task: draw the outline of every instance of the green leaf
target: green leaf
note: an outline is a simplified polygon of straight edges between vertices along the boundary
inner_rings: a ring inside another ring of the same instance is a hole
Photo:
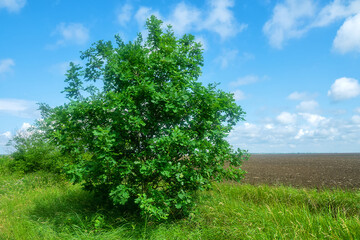
[[[114,190],[110,192],[110,196],[114,203],[118,204],[123,205],[127,202],[130,197],[130,193],[128,188],[126,186],[122,185],[118,185],[115,190]]]

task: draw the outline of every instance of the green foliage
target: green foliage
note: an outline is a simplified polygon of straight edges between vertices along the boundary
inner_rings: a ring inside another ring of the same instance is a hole
[[[9,163],[8,166],[11,171],[16,172],[28,173],[38,171],[40,170],[45,171],[57,173],[61,171],[61,167],[65,158],[63,156],[59,150],[51,143],[47,140],[44,133],[39,128],[31,127],[30,129],[24,130],[18,132],[9,143],[15,150],[11,155],[12,159]]]
[[[0,174],[4,174],[4,176],[7,172],[8,174],[9,168],[9,164],[11,163],[12,159],[9,155],[0,155]]]
[[[166,30],[162,30],[162,21],[152,16],[146,23],[149,34],[145,42],[140,33],[135,41],[125,44],[117,35],[115,47],[111,42],[99,41],[81,55],[81,59],[87,61],[84,67],[71,63],[66,80],[68,84],[64,91],[70,102],[52,109],[45,105],[40,106],[48,128],[47,134],[63,153],[69,154],[74,161],[66,166],[66,171],[73,182],[81,182],[87,190],[92,191],[117,205],[136,203],[146,218],[165,219],[172,214],[187,213],[193,202],[194,193],[198,190],[208,189],[213,181],[219,181],[226,179],[239,181],[244,173],[239,167],[248,154],[240,150],[234,152],[225,138],[232,128],[245,114],[240,106],[236,104],[232,94],[216,89],[215,83],[205,87],[198,80],[203,62],[201,45],[195,41],[193,35],[186,35],[178,39],[174,34],[170,25]],[[226,162],[230,167],[223,167]]]

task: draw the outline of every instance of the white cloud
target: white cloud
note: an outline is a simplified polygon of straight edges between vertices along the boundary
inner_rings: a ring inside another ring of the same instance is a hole
[[[136,13],[135,16],[136,21],[137,21],[141,28],[145,26],[146,21],[150,16],[155,15],[156,17],[161,18],[161,17],[158,11],[154,11],[150,8],[146,7],[140,7]]]
[[[169,24],[173,26],[174,32],[180,35],[182,35],[194,28],[197,28],[197,24],[201,21],[200,17],[201,13],[197,8],[189,6],[183,2],[181,2],[176,6],[174,10],[171,14],[169,20],[164,23],[167,25]]]
[[[231,86],[236,87],[244,85],[246,85],[258,82],[259,81],[259,77],[255,75],[248,75],[246,76],[238,78],[236,81],[230,83]]]
[[[202,48],[204,51],[208,50],[208,43],[205,37],[203,36],[196,36],[195,39],[195,41],[201,44],[202,46]]]
[[[8,72],[10,72],[13,66],[15,66],[15,63],[13,59],[7,58],[9,59],[4,59],[0,60],[0,74]]]
[[[291,126],[278,125],[273,123],[257,124],[245,122],[237,125],[230,133],[227,139],[235,148],[247,149],[251,152],[276,152],[278,147],[284,145],[288,146],[287,141],[294,138],[292,137],[296,135],[296,129]]]
[[[294,138],[297,139],[299,139],[306,135],[310,135],[310,136],[314,134],[314,132],[309,130],[300,129],[297,134]]]
[[[245,99],[245,94],[240,90],[234,90],[236,91],[232,92],[234,94],[234,98],[237,102],[237,100],[241,100]]]
[[[30,101],[17,99],[0,99],[0,113],[7,114],[14,116],[25,118],[36,118],[40,117],[40,113],[37,109],[38,107],[34,101]]]
[[[233,12],[231,9],[235,3],[233,0],[208,0],[209,5],[208,8],[203,8],[201,9],[183,2],[178,3],[166,19],[161,17],[159,12],[147,7],[142,6],[137,11],[135,15],[135,19],[142,28],[145,25],[146,19],[153,15],[164,20],[165,25],[171,24],[175,33],[181,35],[188,32],[195,31],[197,32],[205,30],[216,33],[224,40],[235,35],[244,30],[248,26],[245,24],[241,24],[237,22]]]
[[[359,107],[354,110],[355,112],[360,114],[360,107]]]
[[[24,111],[27,107],[26,108],[27,102],[23,100],[22,100],[2,99],[0,101],[0,111]]]
[[[308,100],[310,101],[304,101],[300,102],[300,104],[296,106],[296,108],[298,111],[307,112],[312,112],[316,110],[319,106],[319,105],[316,101],[312,100]]]
[[[21,128],[16,131],[16,135],[19,136],[26,138],[30,136],[34,133],[38,131],[42,131],[40,130],[35,129],[37,128],[33,128],[34,126],[29,123],[25,122],[24,122],[21,127]]]
[[[9,131],[3,132],[5,133],[0,134],[0,154],[2,154],[6,153],[6,154],[10,153],[15,149],[11,146],[6,146],[13,136],[13,134]],[[16,135],[21,135],[19,136],[27,137],[34,133],[34,131],[27,131],[34,126],[26,122],[24,122],[20,128],[16,131]]]
[[[334,140],[336,136],[339,136],[339,132],[338,129],[332,127],[328,128],[322,127],[309,128],[305,126],[305,128],[300,128],[294,138],[296,140],[309,142],[313,144],[314,144],[319,141],[323,141],[326,148],[326,142],[330,142]],[[333,149],[330,150],[333,151]]]
[[[355,0],[351,1],[345,0],[335,0],[322,7],[319,7],[319,3],[312,0],[285,0],[284,2],[276,4],[273,10],[272,18],[266,22],[263,28],[264,33],[269,39],[270,45],[276,48],[282,48],[284,43],[288,40],[294,38],[300,38],[311,29],[315,28],[328,26],[336,21],[347,19],[341,28],[340,28],[334,41],[333,48],[343,53],[348,52],[353,50],[360,51],[360,44],[358,44],[360,38],[359,29],[359,18],[353,15],[360,13],[360,0]]]
[[[258,123],[250,122],[240,123],[229,133],[228,140],[235,148],[239,147],[243,149],[247,149],[251,152],[268,152],[272,153],[287,152],[352,152],[358,151],[360,135],[360,116],[356,115],[346,120],[342,118],[329,118],[321,115],[305,113],[293,114],[285,112],[274,118],[262,119]]]
[[[148,36],[148,31],[149,30],[145,29],[145,25],[148,18],[149,18],[153,15],[160,19],[163,19],[158,11],[154,11],[152,8],[144,7],[140,7],[136,13],[134,17],[138,24],[142,35],[143,39],[146,39]]]
[[[343,77],[338,79],[332,84],[331,88],[328,92],[328,96],[330,96],[333,100],[338,101],[352,98],[356,97],[360,95],[360,85],[358,81],[356,79]]]
[[[314,16],[315,12],[315,7],[314,3],[310,0],[287,0],[283,3],[280,3],[276,5],[273,11],[273,15],[271,19],[264,24],[263,30],[265,34],[269,39],[270,45],[276,48],[282,48],[283,42],[289,39],[301,37],[308,29],[307,25],[310,19]]]
[[[6,148],[6,144],[8,143],[12,136],[11,132],[7,131],[8,132],[5,132],[1,134],[0,135],[0,154],[3,154],[11,152],[9,150],[7,146]]]
[[[279,122],[286,125],[291,124],[297,123],[296,122],[297,118],[296,114],[292,114],[288,112],[283,112],[279,114],[276,118]]]
[[[356,124],[360,125],[360,116],[359,115],[355,115],[351,117],[351,121]]]
[[[0,136],[2,136],[8,139],[10,139],[12,135],[10,131],[7,131],[7,132],[0,134]]]
[[[300,92],[294,91],[296,92],[291,93],[287,98],[291,100],[307,100],[313,97],[315,97],[310,94],[305,92]]]
[[[323,8],[322,8],[317,17],[314,21],[313,26],[314,27],[322,27],[327,26],[332,23],[338,20],[340,20],[357,13],[360,12],[360,1],[358,0],[352,1],[338,0],[334,0],[334,1],[330,3]],[[345,4],[348,3],[348,5]]]
[[[59,46],[62,46],[70,44],[74,44],[81,45],[86,43],[89,39],[89,30],[83,24],[77,23],[62,23],[58,24],[55,30],[52,34],[52,35],[56,35],[60,36],[60,38],[55,44],[47,46],[50,48],[55,48]]]
[[[26,131],[31,127],[33,126],[29,123],[25,123],[27,122],[23,123],[20,129],[18,130],[21,131]]]
[[[353,122],[356,124],[359,124],[360,126],[360,116],[358,115],[354,115],[354,117],[353,115],[351,119],[352,121]]]
[[[26,4],[26,0],[0,0],[0,9],[3,8],[7,9],[7,11],[12,12],[19,12],[25,5]]]
[[[233,13],[230,8],[234,6],[234,0],[210,0],[210,5],[211,7],[207,17],[203,23],[203,28],[213,31],[219,34],[222,39],[225,39],[229,37],[234,36],[238,33],[246,29],[247,25],[245,24],[239,24],[237,23]]]
[[[347,19],[337,32],[337,34],[333,42],[333,48],[337,51],[343,54],[346,53],[354,51],[359,52],[360,52],[360,13],[356,15]]]
[[[129,4],[124,4],[126,5],[123,5],[119,12],[117,16],[117,19],[120,25],[124,26],[130,21],[132,14],[133,7]]]
[[[329,120],[326,118],[322,116],[316,114],[304,113],[299,113],[299,115],[303,117],[307,122],[308,123],[312,126],[317,126],[321,124],[325,124],[328,123]]]

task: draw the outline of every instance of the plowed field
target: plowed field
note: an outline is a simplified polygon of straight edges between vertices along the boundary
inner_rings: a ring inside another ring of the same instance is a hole
[[[360,189],[360,153],[354,154],[255,154],[251,155],[250,160],[243,164],[242,169],[248,172],[243,181],[244,183],[257,184],[284,185],[296,187],[325,188]]]

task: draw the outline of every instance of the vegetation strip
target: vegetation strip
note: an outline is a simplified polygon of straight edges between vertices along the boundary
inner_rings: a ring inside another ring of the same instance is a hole
[[[196,206],[187,218],[176,220],[169,220],[163,223],[148,222],[145,232],[145,222],[135,214],[124,211],[107,209],[94,199],[91,193],[83,191],[79,185],[72,185],[58,175],[51,173],[40,172],[23,175],[11,174],[6,168],[7,159],[2,159],[0,165],[0,239],[124,239],[301,239],[360,239],[360,233],[360,191],[301,189],[282,186],[277,187],[265,185],[255,186],[244,184],[221,183],[216,185],[211,191],[199,192],[197,197]]]

